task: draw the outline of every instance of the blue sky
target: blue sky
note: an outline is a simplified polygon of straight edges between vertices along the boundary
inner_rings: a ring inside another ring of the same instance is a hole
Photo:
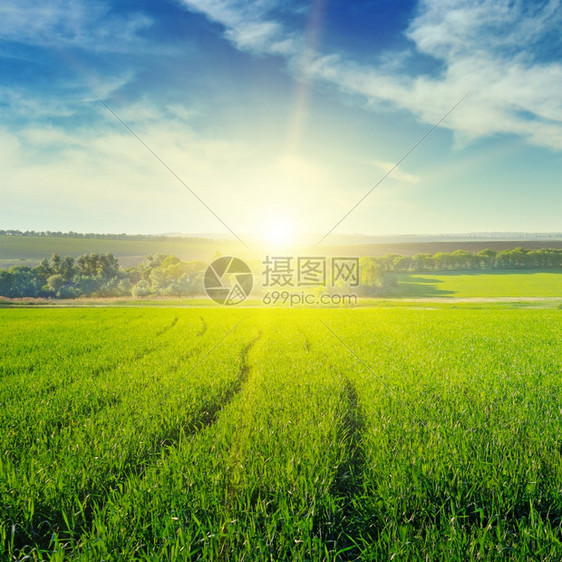
[[[340,233],[388,234],[493,231],[560,231],[562,207],[562,78],[561,41],[562,7],[559,1],[530,2],[497,0],[350,1],[340,0],[155,0],[100,2],[81,0],[4,0],[0,6],[0,227],[18,229],[145,233],[174,232],[227,232],[224,226],[148,152],[97,100],[102,98],[222,219],[235,233],[262,233],[273,225],[299,233],[325,233],[464,95],[464,101],[336,230]]]

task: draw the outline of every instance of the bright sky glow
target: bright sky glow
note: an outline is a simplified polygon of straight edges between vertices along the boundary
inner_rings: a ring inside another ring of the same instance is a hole
[[[295,236],[294,227],[286,217],[281,216],[270,219],[264,230],[264,242],[266,242],[268,248],[279,249],[287,248],[293,244],[295,240]]]

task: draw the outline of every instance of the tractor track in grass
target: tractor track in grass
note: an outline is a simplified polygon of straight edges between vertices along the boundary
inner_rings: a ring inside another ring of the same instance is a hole
[[[300,334],[304,337],[304,341],[302,345],[304,350],[308,353],[311,351],[311,347],[312,345],[308,337],[305,332],[299,329]]]
[[[62,381],[58,372],[54,371],[51,375],[52,378],[57,378],[58,385],[54,385],[50,379],[44,380],[44,385],[37,388],[26,387],[26,397],[30,398],[37,395],[42,394],[48,395],[64,386],[69,388],[79,376],[70,375],[69,378]],[[124,362],[125,357],[122,353],[120,356],[113,359],[106,363],[97,364],[87,368],[87,372],[93,379],[115,370]],[[13,377],[25,375],[28,376],[40,371],[41,364],[30,364],[15,367],[11,370],[7,370],[0,373],[3,382],[9,377]],[[103,350],[103,344],[84,349],[80,349],[76,350],[72,348],[65,353],[64,359],[71,358],[76,361],[83,357],[86,357]],[[161,345],[157,345],[153,343],[136,350],[131,349],[131,355],[129,359],[132,361],[137,362],[161,349]],[[178,320],[176,316],[172,323],[157,332],[155,336],[162,336],[174,326]],[[206,329],[193,335],[200,338],[206,331]],[[81,364],[76,368],[82,368]]]
[[[174,447],[178,445],[183,438],[192,437],[216,423],[222,410],[241,392],[248,379],[251,369],[248,359],[250,353],[263,334],[260,330],[256,336],[242,347],[240,353],[240,366],[238,370],[238,376],[234,380],[215,402],[211,401],[208,406],[192,418],[189,422],[170,429],[166,435],[159,437],[145,459],[129,458],[119,467],[119,474],[109,474],[118,483],[123,482],[132,477],[142,479],[147,471],[154,465],[152,461],[156,459],[161,459]],[[30,541],[34,548],[46,554],[52,546],[52,538],[55,533],[68,534],[69,530],[66,524],[66,516],[60,511],[52,511],[45,505],[36,503],[36,515],[26,528],[15,528],[14,543],[18,552],[22,553],[22,549],[30,546]],[[77,538],[90,529],[93,524],[95,505],[87,503],[87,499],[97,491],[87,487],[81,491],[78,498],[84,507],[76,526],[70,531]],[[104,496],[108,497],[115,489],[113,483],[109,482]],[[37,529],[46,529],[42,533]],[[140,460],[146,462],[134,462]]]
[[[262,336],[261,330],[252,340],[242,347],[240,354],[241,361],[238,376],[215,403],[214,401],[194,419],[188,423],[174,429],[161,445],[160,449],[168,446],[172,446],[178,442],[181,437],[193,435],[199,431],[211,426],[216,422],[221,411],[232,401],[235,396],[241,392],[248,379],[251,368],[248,361],[248,357],[251,351]]]
[[[203,336],[207,331],[208,327],[208,326],[205,320],[201,315],[199,318],[202,324],[202,325],[201,329],[197,332],[196,336],[199,337]]]
[[[60,412],[56,419],[54,418],[48,432],[54,431],[58,433],[67,427],[77,415],[86,418],[92,418],[107,408],[119,406],[125,399],[125,395],[112,393],[98,394],[95,401],[91,400],[84,404],[70,416],[66,410]],[[176,363],[170,363],[166,372],[168,374],[174,374],[182,367],[182,363],[200,352],[202,348],[202,343],[198,343],[178,357]],[[46,380],[44,386],[28,393],[26,399],[33,398],[38,395],[43,395],[47,397],[52,397],[63,388],[63,384],[54,385],[51,380]],[[90,377],[94,379],[117,370],[123,360],[122,358],[103,365],[99,365],[89,371]],[[136,362],[160,350],[163,347],[153,344],[139,350],[132,355],[132,360]],[[66,381],[64,391],[68,392],[74,382],[74,376]],[[146,388],[150,382],[137,383],[137,388]],[[203,336],[206,330],[195,333],[194,337],[199,338]],[[177,319],[163,330],[167,331],[176,324]],[[70,400],[73,394],[69,394]]]
[[[341,432],[341,439],[346,445],[345,461],[339,465],[332,487],[331,493],[338,503],[339,507],[331,532],[326,541],[333,551],[336,560],[357,560],[359,555],[355,544],[350,540],[349,536],[357,536],[357,527],[361,524],[357,510],[357,502],[361,495],[363,480],[363,474],[366,468],[365,454],[363,449],[362,436],[365,426],[365,421],[359,403],[356,387],[350,379],[346,377],[342,394],[346,407]]]
[[[156,336],[161,336],[170,330],[175,326],[178,321],[178,316],[175,316],[171,323],[160,330],[156,333]]]

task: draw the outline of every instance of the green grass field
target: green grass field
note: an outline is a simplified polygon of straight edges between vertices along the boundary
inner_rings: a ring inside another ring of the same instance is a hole
[[[410,560],[414,559],[559,560],[562,552],[562,434],[560,390],[562,379],[562,310],[397,309],[313,310],[230,309],[72,309],[0,310],[0,536],[6,559],[157,560]]]
[[[430,272],[425,274],[407,274],[397,275],[397,286],[392,292],[393,297],[457,297],[461,298],[470,297],[562,297],[562,271],[547,272],[530,270],[523,272],[519,271],[485,272],[434,274]]]

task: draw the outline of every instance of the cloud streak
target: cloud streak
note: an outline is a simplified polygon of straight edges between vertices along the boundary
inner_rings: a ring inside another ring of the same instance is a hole
[[[392,162],[388,162],[376,160],[372,161],[373,165],[386,174],[390,172],[389,178],[410,185],[414,185],[418,183],[420,179],[418,176],[408,173],[403,171]]]
[[[306,53],[304,37],[284,24],[275,11],[278,3],[267,0],[242,1],[212,0],[183,0],[182,4],[188,9],[199,12],[224,26],[224,34],[238,49],[255,54],[281,56],[285,58],[290,69],[333,85],[344,92],[362,96],[373,111],[389,107],[410,112],[423,122],[433,124],[456,102],[468,92],[470,97],[460,110],[451,115],[443,125],[455,132],[458,141],[464,142],[500,134],[517,135],[536,145],[562,150],[562,66],[559,61],[551,61],[541,56],[545,43],[560,42],[557,31],[562,21],[562,11],[559,0],[551,0],[542,6],[504,0],[422,0],[406,32],[418,53],[431,57],[442,64],[444,69],[438,76],[414,76],[404,68],[400,70],[392,67],[360,64],[342,53]],[[404,53],[396,53],[397,59],[404,59]],[[383,53],[387,61],[391,54]]]
[[[146,15],[138,13],[125,17],[111,13],[110,6],[103,2],[88,3],[81,0],[46,0],[39,3],[32,0],[5,0],[0,6],[0,40],[31,45],[61,47],[77,47],[95,51],[126,52],[143,45],[139,34],[153,23]]]

